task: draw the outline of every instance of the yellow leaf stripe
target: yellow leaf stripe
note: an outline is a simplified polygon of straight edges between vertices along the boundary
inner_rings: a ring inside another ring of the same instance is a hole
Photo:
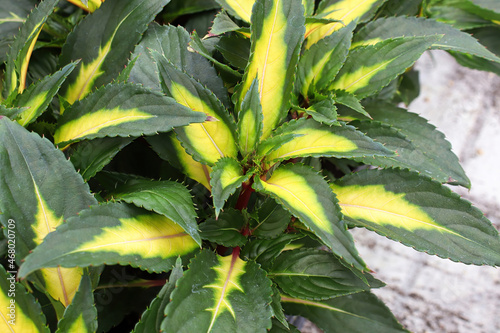
[[[172,140],[173,147],[176,152],[176,156],[183,169],[182,171],[189,177],[205,186],[211,192],[210,181],[210,173],[212,172],[212,168],[208,166],[194,160],[191,155],[188,154],[182,146],[179,140],[174,137]]]
[[[246,263],[243,260],[239,259],[238,255],[235,251],[233,255],[225,257],[218,257],[219,265],[211,268],[217,272],[217,277],[213,284],[207,285],[204,287],[214,289],[214,297],[215,303],[213,308],[206,309],[212,313],[211,321],[207,332],[210,332],[216,320],[223,312],[228,311],[230,312],[233,318],[236,318],[234,310],[232,306],[227,298],[230,293],[235,290],[239,290],[243,293],[245,292],[240,284],[240,278],[245,272],[244,268]]]
[[[37,110],[43,103],[47,97],[48,93],[47,91],[41,93],[35,97],[30,99],[28,104],[27,102],[24,106],[30,108],[26,110],[21,113],[17,121],[20,125],[25,126],[28,122],[32,120],[34,115]]]
[[[70,253],[85,252],[114,252],[124,255],[139,255],[143,258],[169,258],[176,255],[188,253],[198,247],[197,243],[178,225],[163,215],[154,214],[140,216],[133,218],[124,218],[120,219],[121,225],[114,227],[106,227],[102,228],[102,233],[95,236],[93,240],[86,242]]]
[[[73,323],[69,329],[68,332],[82,333],[86,333],[89,332],[85,323],[85,321],[83,317],[83,314],[81,314]]]
[[[280,116],[280,111],[284,102],[284,98],[288,98],[288,96],[283,96],[283,92],[286,82],[287,63],[286,64],[287,52],[288,46],[285,42],[285,37],[287,29],[287,18],[284,14],[283,9],[283,4],[285,0],[274,0],[271,13],[263,22],[262,33],[255,42],[253,48],[253,53],[247,71],[247,76],[241,87],[241,99],[245,96],[255,78],[258,78],[259,86],[259,94],[264,118],[262,139],[267,138],[279,120]]]
[[[294,298],[282,295],[281,297],[281,301],[283,302],[287,302],[300,304],[317,307],[340,313],[346,314],[354,317],[367,319],[366,318],[350,312],[345,311],[341,309],[333,307],[323,303],[312,301]]]
[[[37,25],[34,29],[32,33],[36,33],[36,34],[33,38],[26,55],[21,65],[20,72],[20,80],[19,84],[18,93],[22,93],[24,91],[26,84],[26,79],[28,67],[29,62],[35,45],[39,35],[43,27],[43,25]]]
[[[66,0],[69,2],[91,13],[95,11],[96,9],[100,7],[100,6],[104,0],[100,1],[102,0],[88,0],[88,5],[83,4],[82,0]]]
[[[252,8],[255,2],[255,0],[224,0],[223,2],[234,11],[234,13],[238,16],[243,20],[249,23],[250,23],[251,20]]]
[[[284,169],[277,169],[268,181],[261,181],[261,184],[265,191],[273,194],[286,202],[296,210],[309,217],[315,225],[319,227],[323,231],[333,235],[333,230],[330,222],[322,206],[314,188],[310,186],[306,178],[299,175],[290,170]]]
[[[12,317],[9,316],[10,312],[9,306],[13,307],[11,301],[13,298],[8,297],[7,289],[4,291],[0,292],[0,332],[11,333],[35,333],[40,332],[33,321],[23,310],[18,304],[14,303],[15,309],[13,315],[15,315],[15,319],[16,320],[12,321]],[[20,292],[19,290],[16,292]]]
[[[115,126],[122,123],[144,120],[156,117],[157,116],[135,109],[122,110],[118,107],[112,109],[100,110],[95,112],[86,114],[81,117],[64,124],[57,129],[54,135],[54,140],[56,144],[73,140],[97,133],[103,128]]]
[[[353,72],[346,73],[334,81],[331,87],[333,89],[342,89],[347,91],[353,93],[357,90],[363,87],[368,86],[370,79],[376,75],[379,72],[383,70],[393,61],[397,58],[397,57],[370,66],[363,66]]]
[[[322,18],[339,20],[341,22],[337,22],[326,24],[319,24],[315,23],[306,25],[306,48],[310,48],[315,43],[343,27],[358,18],[362,16],[371,9],[374,4],[380,0],[342,0],[324,8],[320,14],[325,14]]]

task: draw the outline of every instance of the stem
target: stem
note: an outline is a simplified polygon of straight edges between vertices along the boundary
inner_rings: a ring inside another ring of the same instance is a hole
[[[241,211],[242,210],[246,208],[247,208],[250,197],[254,190],[253,189],[250,183],[245,182],[242,187],[243,187],[242,191],[240,194],[237,202],[235,208]]]

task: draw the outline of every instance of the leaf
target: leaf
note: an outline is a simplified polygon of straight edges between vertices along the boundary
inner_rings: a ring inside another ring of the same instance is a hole
[[[133,138],[126,138],[118,137],[112,138],[107,137],[103,138],[91,140],[86,140],[79,142],[71,156],[71,162],[83,177],[83,179],[87,181],[93,177],[107,165],[108,165],[115,155],[120,152],[123,148],[132,142]]]
[[[254,239],[245,244],[241,252],[241,258],[248,260],[253,260],[260,264],[263,269],[269,270],[277,256],[293,241],[302,238],[303,234],[291,234],[283,233],[273,239]]]
[[[212,190],[212,195],[214,203],[216,218],[224,206],[225,202],[237,189],[241,187],[243,183],[249,180],[253,173],[249,172],[244,173],[244,171],[237,159],[226,157],[218,160],[214,166],[210,175],[210,182]]]
[[[249,23],[251,22],[252,8],[256,1],[254,0],[214,0],[218,3],[233,16],[242,20]]]
[[[16,282],[16,271],[6,271],[4,267],[0,265],[0,314],[2,319],[0,322],[0,331],[5,332],[21,333],[30,332],[40,332],[49,333],[50,331],[46,324],[45,316],[39,304],[33,295],[29,294],[21,283]]]
[[[291,121],[275,131],[275,135],[299,134],[300,135],[282,145],[277,149],[267,154],[265,160],[271,162],[289,159],[297,157],[308,156],[318,157],[323,156],[331,156],[348,158],[372,155],[391,156],[394,154],[379,143],[373,142],[373,140],[359,132],[349,125],[337,126],[328,127],[311,119],[303,119],[295,121]]]
[[[3,3],[2,10],[0,13],[0,63],[5,62],[8,52],[16,34],[18,33],[20,28],[35,5],[31,0],[19,0],[17,1],[11,1]]]
[[[283,252],[277,257],[268,275],[272,280],[278,284],[280,288],[285,294],[302,299],[315,300],[322,300],[368,290],[371,288],[382,287],[384,284],[367,274],[365,278],[368,278],[369,285],[359,278],[330,253],[325,251],[310,249],[298,249]]]
[[[188,269],[182,278],[178,281],[176,289],[172,292],[172,300],[167,307],[166,316],[160,328],[167,333],[180,331],[193,332],[247,332],[251,333],[264,332],[271,327],[271,319],[272,311],[270,307],[272,290],[271,283],[267,278],[265,272],[254,262],[246,262],[238,258],[238,251],[233,251],[233,254],[225,257],[218,256],[209,250],[204,250],[191,261]]]
[[[357,98],[352,94],[346,91],[342,90],[336,90],[335,93],[334,99],[337,104],[340,104],[346,106],[351,109],[369,118],[371,118],[371,117]]]
[[[330,19],[337,20],[337,22],[326,24],[308,24],[306,27],[306,49],[310,48],[315,43],[354,21],[363,22],[371,18],[380,5],[387,0],[323,0],[320,4],[316,12],[316,16],[325,19]]]
[[[255,79],[243,100],[241,106],[238,116],[238,143],[241,151],[245,156],[255,150],[256,150],[262,134],[263,120],[262,108],[260,102],[258,87],[258,80]]]
[[[462,2],[457,2],[456,6],[465,10],[471,13],[479,16],[485,19],[496,21],[500,20],[500,8],[496,1],[486,0],[466,0]]]
[[[69,2],[91,13],[98,9],[104,0],[66,0]]]
[[[242,235],[241,231],[245,225],[245,220],[240,211],[230,208],[224,211],[218,218],[210,218],[199,225],[201,232],[201,237],[206,240],[223,246],[230,247],[242,246],[247,241],[246,237]]]
[[[16,260],[18,264],[51,232],[61,225],[63,221],[96,202],[80,175],[74,170],[73,166],[60,151],[55,148],[50,141],[28,131],[18,124],[3,117],[0,121],[0,181],[0,219],[4,227],[8,226],[9,219],[14,220],[16,229]],[[56,269],[43,270],[33,278],[38,287],[46,291],[55,299],[62,302],[66,307],[70,302],[79,285],[82,272],[78,269]],[[46,172],[49,170],[57,170],[57,172]]]
[[[341,216],[336,199],[324,179],[312,169],[302,165],[289,164],[278,167],[269,179],[265,180],[255,177],[254,190],[271,195],[275,200],[297,217],[321,239],[324,244],[333,250],[334,254],[342,258],[349,264],[363,272],[365,265],[354,246],[352,237],[341,220]]]
[[[13,103],[17,107],[26,107],[30,108],[18,115],[18,121],[22,126],[26,126],[35,120],[46,110],[53,98],[57,93],[61,85],[77,64],[77,62],[69,64],[57,72],[50,76],[48,76],[27,88],[23,93],[17,96]]]
[[[199,83],[174,67],[166,58],[158,55],[157,62],[160,75],[165,92],[171,96],[179,103],[193,110],[199,111],[217,119],[219,121],[212,121],[207,123],[194,125],[176,129],[177,136],[188,153],[193,155],[194,158],[204,164],[212,165],[220,158],[225,156],[236,157],[238,152],[233,132],[235,128],[234,121],[222,104],[209,90],[205,88]]]
[[[269,333],[300,333],[300,332],[296,327],[292,325],[287,323],[289,327],[288,328],[281,322],[274,318],[272,320],[273,325],[271,329],[270,328]]]
[[[343,296],[320,302],[299,299],[282,295],[282,303],[287,313],[303,316],[311,320],[321,329],[326,333],[333,333],[337,332],[336,328],[340,327],[347,332],[354,333],[377,332],[391,333],[402,332],[408,332],[399,324],[394,316],[386,306],[375,296],[368,292],[364,292],[351,295]]]
[[[244,70],[247,66],[250,54],[251,44],[249,39],[241,36],[237,34],[229,34],[221,37],[219,41],[215,46],[215,47],[231,65],[237,68]]]
[[[334,102],[331,98],[327,98],[315,103],[308,108],[303,110],[307,114],[311,116],[314,120],[320,123],[330,126],[334,125],[336,126],[340,126],[340,124],[337,120],[337,109],[335,105],[334,106]]]
[[[194,160],[191,155],[189,155],[181,145],[181,143],[176,139],[175,135],[172,131],[171,133],[165,133],[153,136],[146,139],[156,153],[163,159],[169,161],[172,165],[180,170],[189,177],[195,180],[204,186],[210,191],[211,190],[210,183],[210,174],[212,170],[211,167],[200,163]]]
[[[136,325],[132,333],[143,333],[160,332],[161,324],[165,316],[164,312],[167,305],[170,300],[170,296],[175,287],[176,283],[183,275],[182,262],[180,258],[177,258],[175,265],[170,274],[168,281],[162,288],[155,299],[151,303],[148,308],[143,313],[140,320]]]
[[[73,302],[67,307],[62,318],[58,323],[58,328],[56,333],[71,332],[96,332],[97,328],[97,311],[94,304],[94,299],[92,285],[90,275],[89,277],[88,273],[83,275],[78,290],[75,295]]]
[[[330,186],[338,199],[344,215],[357,226],[362,226],[421,251],[469,264],[484,265],[500,265],[500,239],[497,231],[480,211],[446,187],[426,177],[404,170],[368,170],[344,177]]]
[[[458,158],[451,150],[451,145],[445,138],[445,136],[432,125],[428,123],[426,119],[408,111],[383,102],[378,102],[366,105],[366,109],[372,116],[374,120],[387,124],[400,131],[412,144],[416,148],[416,153],[410,152],[409,157],[404,150],[398,151],[404,163],[411,164],[414,168],[425,169],[427,174],[441,182],[447,182],[453,184],[458,184],[470,188],[470,181],[460,165]]]
[[[21,27],[10,47],[7,58],[4,76],[3,92],[3,96],[6,100],[7,105],[10,105],[14,98],[25,89],[27,69],[34,46],[44,24],[59,0],[45,0],[40,3],[30,14]]]
[[[288,134],[275,135],[264,140],[259,144],[256,155],[259,158],[263,158],[273,151],[274,151],[295,138],[302,136],[302,134],[286,133]]]
[[[97,90],[84,99],[73,104],[59,119],[58,126],[54,135],[55,143],[63,146],[73,142],[85,139],[101,138],[107,136],[113,137],[118,136],[122,137],[148,135],[169,131],[174,127],[186,125],[193,122],[202,122],[206,120],[206,114],[193,111],[179,104],[172,99],[163,95],[132,84],[117,83],[106,86]]]
[[[264,119],[262,139],[267,138],[279,122],[286,114],[289,107],[289,97],[293,88],[293,78],[304,33],[304,10],[300,0],[257,0],[253,8],[251,31],[251,53],[250,60],[241,85],[237,93],[239,101],[237,105],[238,109],[255,79],[258,79],[259,95]]]
[[[416,37],[403,37],[382,41],[373,45],[369,45],[351,50],[342,68],[330,88],[344,90],[353,94],[360,99],[374,94],[390,83],[394,79],[401,74],[417,60],[425,50],[429,48],[440,39],[443,35],[432,35],[434,36]]]
[[[355,22],[351,22],[348,26],[337,31],[316,43],[304,52],[300,58],[297,71],[297,76],[296,89],[299,89],[302,95],[306,98],[313,96],[318,91],[323,91],[333,80],[342,66],[346,58],[350,48],[353,30],[356,26]]]
[[[151,89],[158,91],[163,92],[155,59],[151,53],[155,51],[161,54],[177,67],[190,75],[213,92],[225,105],[229,105],[229,99],[227,95],[227,91],[222,80],[217,73],[208,60],[196,53],[188,51],[188,45],[191,40],[188,32],[181,26],[176,27],[169,25],[159,25],[153,21],[149,26],[140,43],[136,46],[132,58],[138,57],[136,63],[130,74],[129,81],[141,84]]]
[[[222,10],[215,16],[212,27],[210,29],[208,36],[216,36],[224,34],[233,31],[237,31],[243,28],[238,25],[227,15],[226,11]]]
[[[115,264],[128,265],[152,272],[161,272],[169,270],[174,262],[176,257],[190,254],[198,247],[197,243],[178,225],[163,215],[149,212],[137,207],[121,203],[108,203],[82,211],[78,216],[71,218],[54,232],[45,238],[44,242],[35,249],[26,259],[19,271],[19,277],[25,277],[34,271],[43,267],[79,267],[94,266],[104,264]]]
[[[275,326],[275,321],[278,320],[281,325],[279,326],[283,326],[286,329],[290,329],[284,313],[283,310],[281,303],[281,296],[277,287],[273,283],[272,290],[273,292],[271,305],[273,313],[273,326]]]
[[[68,103],[72,104],[86,96],[96,87],[100,87],[110,82],[117,77],[127,63],[128,58],[134,47],[139,42],[142,33],[146,30],[147,26],[169,1],[170,0],[153,0],[145,2],[140,0],[131,0],[124,3],[118,0],[104,1],[100,8],[94,13],[85,17],[68,36],[62,50],[59,60],[59,65],[65,65],[77,59],[81,59],[77,69],[70,74],[61,89],[61,94]]]
[[[27,107],[17,108],[10,108],[0,104],[0,117],[3,116],[7,117],[13,120],[20,114],[24,111],[28,110],[28,108]]]
[[[290,222],[291,216],[282,206],[275,202],[276,201],[268,197],[257,210],[257,225],[253,226],[252,231],[252,235],[261,238],[273,238],[281,235]]]
[[[500,62],[500,58],[488,50],[473,37],[467,33],[459,30],[447,24],[424,18],[397,16],[399,17],[382,18],[371,22],[366,25],[354,36],[353,43],[353,47],[357,47],[363,45],[369,45],[387,39],[401,37],[444,35],[441,39],[435,41],[431,46],[432,49],[439,49],[458,52],[477,56],[491,61]]]
[[[183,15],[192,14],[219,8],[218,4],[213,0],[185,0],[183,1],[174,1],[168,4],[165,8],[165,10],[162,14],[162,19],[165,21],[170,22],[176,18]]]

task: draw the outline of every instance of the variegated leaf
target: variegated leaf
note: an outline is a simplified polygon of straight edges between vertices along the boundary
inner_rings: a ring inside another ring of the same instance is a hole
[[[365,270],[365,264],[358,254],[351,236],[343,222],[337,202],[326,181],[312,169],[302,165],[288,164],[278,167],[269,179],[262,179],[255,177],[254,187],[257,191],[271,195],[279,203],[286,208],[317,235],[336,255],[342,258],[349,264],[360,270]]]
[[[172,300],[167,307],[166,316],[161,326],[162,330],[167,333],[183,331],[190,332],[246,332],[251,333],[264,332],[271,327],[271,319],[272,311],[270,307],[272,291],[271,282],[255,262],[242,260],[238,257],[239,251],[233,251],[232,255],[221,257],[208,250],[204,250],[192,260],[187,271],[179,281],[171,296]]]
[[[245,219],[241,211],[231,208],[224,211],[217,219],[212,217],[200,224],[201,236],[203,239],[223,246],[229,247],[242,246],[247,241],[247,237],[243,236],[241,232],[245,225]]]
[[[80,211],[97,202],[90,193],[88,186],[61,152],[56,149],[47,139],[42,138],[35,133],[30,133],[22,127],[6,118],[1,118],[0,123],[0,187],[0,219],[3,226],[7,227],[9,219],[15,220],[16,230],[16,259],[19,264],[29,252],[42,242],[46,235],[50,233],[63,223],[63,220],[75,215]],[[33,278],[39,287],[45,290],[55,299],[67,306],[77,290],[82,272],[78,269],[51,268],[43,270]],[[47,170],[57,170],[57,172],[47,172]],[[54,192],[54,187],[59,189]]]
[[[469,264],[500,266],[500,238],[496,229],[482,213],[449,189],[426,177],[404,170],[387,170],[369,170],[346,176],[330,186],[338,199],[344,215],[357,226],[363,226],[380,234],[421,251]]]
[[[95,10],[99,8],[104,0],[66,0],[69,2],[91,13],[95,11]]]
[[[199,244],[178,225],[166,217],[137,207],[122,203],[109,203],[82,211],[78,216],[68,219],[66,223],[45,238],[44,242],[35,249],[25,260],[19,271],[19,277],[25,277],[37,270],[44,267],[84,267],[105,264],[115,264],[128,265],[152,272],[161,272],[170,270],[177,257],[190,254],[197,249]]]
[[[302,238],[304,234],[296,233],[281,233],[278,237],[271,239],[264,239],[256,238],[249,241],[243,248],[241,252],[241,257],[247,260],[254,260],[262,266],[266,270],[270,270],[275,260],[282,251],[293,241]]]
[[[119,75],[125,65],[130,54],[140,39],[141,35],[155,16],[170,0],[152,0],[148,1],[132,0],[125,2],[118,0],[106,0],[102,6],[91,15],[86,16],[82,22],[69,34],[63,47],[59,61],[59,65],[65,65],[77,59],[82,59],[76,70],[72,72],[61,88],[61,93],[64,99],[70,104],[81,99],[91,92],[95,87],[99,87],[110,82]]]
[[[54,135],[54,142],[63,146],[75,141],[110,136],[133,136],[150,135],[171,130],[174,127],[186,125],[193,122],[202,122],[207,119],[204,113],[194,112],[162,94],[153,92],[137,85],[119,83],[108,85],[99,89],[81,101],[77,102],[67,109],[64,115],[59,118],[58,125]]]
[[[243,100],[238,117],[238,142],[240,150],[244,156],[256,150],[262,134],[263,120],[262,108],[260,102],[258,86],[258,80],[255,79]]]
[[[251,39],[252,43],[250,60],[242,83],[238,91],[239,101],[237,105],[238,109],[255,79],[258,79],[259,95],[263,116],[263,139],[267,138],[282,118],[286,115],[289,104],[289,99],[293,86],[293,78],[304,33],[304,10],[300,0],[257,0],[253,9],[251,31]]]
[[[252,8],[256,0],[216,0],[220,5],[232,15],[246,22],[250,23],[251,19],[252,12]]]

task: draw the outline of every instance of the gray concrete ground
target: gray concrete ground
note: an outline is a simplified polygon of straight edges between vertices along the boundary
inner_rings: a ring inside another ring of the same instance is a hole
[[[361,255],[378,278],[387,283],[387,287],[374,291],[387,305],[406,328],[415,333],[500,333],[500,271],[495,268],[463,265],[422,253],[363,229],[355,229],[353,234]],[[500,77],[493,74],[471,70],[461,67],[446,52],[434,51],[423,55],[415,67],[420,70],[421,94],[409,107],[411,111],[420,114],[446,134],[472,183],[472,189],[452,188],[483,211],[496,227],[500,226],[500,174],[499,170],[500,154]],[[302,332],[319,332],[308,323]]]

